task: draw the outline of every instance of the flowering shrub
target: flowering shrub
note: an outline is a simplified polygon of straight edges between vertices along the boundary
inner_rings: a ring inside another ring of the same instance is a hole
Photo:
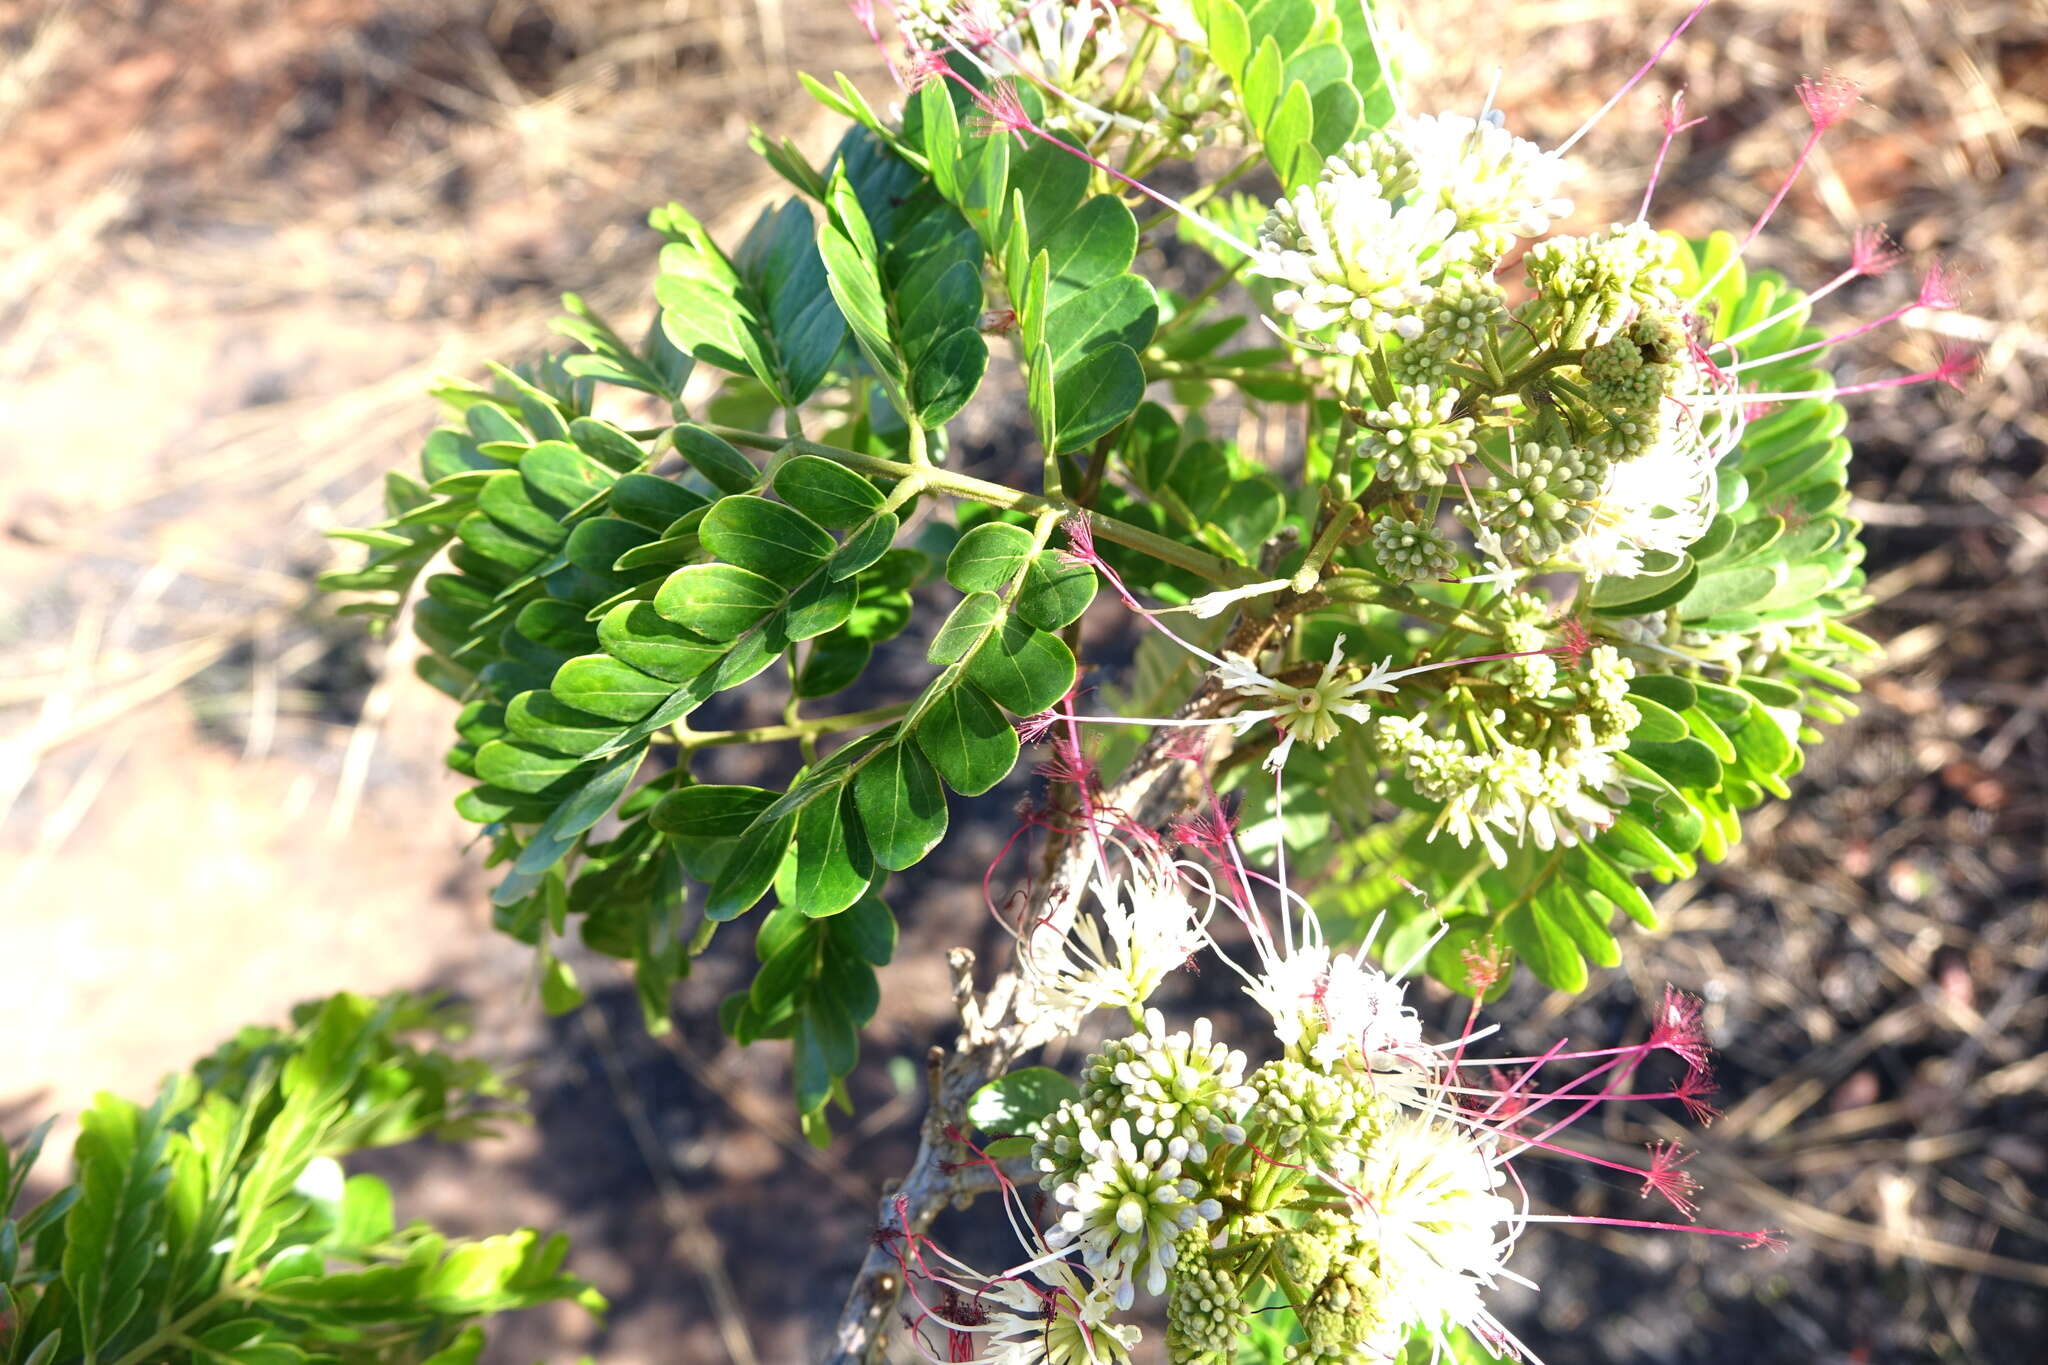
[[[435,1001],[401,995],[375,1001],[343,994],[299,1007],[289,1028],[249,1028],[165,1086],[147,1107],[103,1093],[82,1116],[72,1181],[13,1218],[51,1125],[45,1122],[16,1147],[0,1146],[0,1360],[40,1365],[62,1362],[358,1362],[362,1365],[473,1365],[486,1345],[479,1319],[503,1311],[564,1299],[601,1312],[605,1302],[588,1284],[561,1269],[568,1240],[529,1229],[482,1239],[453,1238],[422,1222],[396,1223],[391,1189],[375,1175],[345,1175],[340,1158],[429,1135],[452,1141],[477,1137],[514,1111],[520,1093],[480,1063],[454,1057],[439,1046],[463,1028],[459,1015]]]
[[[845,78],[807,88],[851,125],[825,167],[762,137],[758,149],[793,190],[727,251],[681,206],[660,208],[659,319],[636,347],[572,296],[561,330],[581,348],[439,391],[455,420],[429,438],[416,475],[394,474],[365,567],[328,578],[374,618],[410,618],[424,678],[461,703],[449,764],[475,783],[458,800],[498,865],[497,923],[540,950],[550,1009],[582,998],[549,944],[565,932],[630,963],[652,1024],[695,955],[760,905],[753,982],[721,1011],[734,1039],[790,1038],[803,1124],[821,1142],[896,941],[885,889],[945,838],[950,800],[1002,784],[1028,745],[1046,745],[1047,797],[1025,811],[1051,870],[1020,893],[1018,965],[979,1003],[961,967],[967,1029],[933,1101],[942,1118],[1025,1050],[1104,1008],[1128,1010],[1137,1032],[1103,1050],[1056,1108],[984,1098],[1042,1175],[1058,1220],[1038,1232],[998,1152],[939,1122],[849,1310],[850,1352],[867,1350],[906,1281],[928,1288],[910,1331],[943,1359],[1116,1359],[1135,1329],[1115,1318],[1136,1292],[1166,1292],[1175,1359],[1226,1359],[1267,1294],[1293,1307],[1296,1359],[1366,1359],[1460,1326],[1511,1349],[1480,1305],[1527,1213],[1502,1180],[1663,1042],[1615,1052],[1548,1092],[1528,1068],[1495,1088],[1474,1085],[1464,1038],[1426,1044],[1401,998],[1408,968],[1482,998],[1521,966],[1564,991],[1620,960],[1615,917],[1654,922],[1643,887],[1726,855],[1746,809],[1788,792],[1806,746],[1851,709],[1862,552],[1846,502],[1843,390],[1820,367],[1828,347],[1895,316],[1831,331],[1811,320],[1820,299],[1896,261],[1879,232],[1859,234],[1842,274],[1807,294],[1745,257],[1854,89],[1829,77],[1799,87],[1812,133],[1765,214],[1744,234],[1690,242],[1653,226],[1654,173],[1633,220],[1569,231],[1570,152],[1517,137],[1503,112],[1406,108],[1369,9],[1346,0],[906,0],[854,13],[894,64],[900,98],[883,112]],[[1206,1021],[1173,1033],[1145,1004],[1166,975],[1228,940],[1280,1053],[1255,1067]],[[937,1162],[990,1171],[1029,1247],[1018,1268],[978,1276],[929,1245],[920,1226],[949,1191]],[[951,423],[986,386],[993,348],[1014,361],[1035,447],[1035,476],[1003,483],[961,470]],[[695,767],[707,748],[795,741],[805,764],[783,790],[708,782]],[[1082,620],[1107,586],[1095,619],[1142,630],[1134,666],[1113,690],[1082,687]],[[781,724],[700,730],[691,721],[720,695],[765,686],[786,699]],[[1274,463],[1229,438],[1248,411],[1291,435]],[[1638,1174],[1682,1206],[1683,1178],[1668,1152]],[[1886,384],[1963,378],[1954,357]],[[1702,1092],[1704,1060],[1691,1055],[1676,1099]],[[1937,266],[1915,304],[1954,302]],[[1657,169],[1686,127],[1674,100]]]

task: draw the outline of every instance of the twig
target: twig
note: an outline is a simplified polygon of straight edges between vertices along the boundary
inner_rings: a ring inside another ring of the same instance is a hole
[[[916,1155],[906,1177],[879,1202],[879,1227],[921,1233],[952,1199],[972,1192],[974,1183],[962,1178],[981,1168],[969,1164],[956,1173],[945,1168],[963,1155],[946,1132],[963,1124],[967,1100],[987,1081],[1002,1074],[1018,1055],[1046,1041],[1039,1026],[1017,1021],[1012,1009],[1021,977],[1007,968],[978,999],[972,985],[973,955],[958,948],[949,957],[963,1030],[950,1050],[935,1046],[930,1055],[930,1099]],[[824,1365],[871,1365],[879,1359],[897,1302],[905,1286],[892,1250],[878,1242],[868,1250],[835,1325]],[[1117,783],[1102,795],[1103,804],[1142,824],[1161,824],[1183,799],[1179,784],[1168,779],[1185,761],[1173,749],[1170,730],[1158,730],[1145,741]],[[1079,838],[1068,843],[1051,874],[1041,881],[1026,922],[1056,927],[1073,919],[1086,886],[1091,846]],[[1203,704],[1213,684],[1198,692],[1188,707]]]

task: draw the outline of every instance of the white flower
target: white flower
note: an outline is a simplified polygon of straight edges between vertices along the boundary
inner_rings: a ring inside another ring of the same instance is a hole
[[[1572,202],[1558,194],[1571,172],[1561,157],[1509,132],[1494,119],[1476,120],[1458,113],[1407,117],[1391,130],[1409,153],[1417,182],[1408,202],[1451,210],[1458,230],[1472,233],[1481,256],[1489,260],[1499,256],[1519,237],[1536,237],[1548,232],[1555,221],[1571,213]]]
[[[1298,686],[1285,684],[1260,672],[1246,657],[1225,653],[1220,675],[1225,687],[1244,695],[1268,701],[1269,706],[1239,713],[1235,719],[1240,735],[1261,719],[1271,719],[1283,730],[1284,738],[1264,762],[1269,771],[1280,771],[1297,739],[1304,739],[1320,750],[1340,733],[1339,719],[1362,723],[1371,720],[1372,709],[1355,698],[1366,692],[1393,693],[1389,661],[1382,661],[1361,677],[1347,680],[1343,675],[1342,648],[1346,637],[1338,635],[1329,658],[1315,682]]]
[[[1165,608],[1161,610],[1185,610],[1200,619],[1212,619],[1239,602],[1271,594],[1293,585],[1291,577],[1257,582],[1233,589],[1220,590],[1195,597],[1182,608]]]
[[[1493,1286],[1512,1247],[1513,1202],[1494,1192],[1504,1179],[1483,1142],[1446,1121],[1411,1114],[1391,1122],[1366,1149],[1355,1181],[1358,1197],[1354,1219],[1378,1245],[1381,1273],[1389,1283],[1388,1303],[1402,1305],[1411,1323],[1428,1328],[1475,1321],[1484,1314],[1479,1291]]]
[[[1286,285],[1274,295],[1274,307],[1301,328],[1313,331],[1335,324],[1350,329],[1338,348],[1355,352],[1361,331],[1367,335],[1389,333],[1412,339],[1422,331],[1418,310],[1433,297],[1433,285],[1448,264],[1469,252],[1469,241],[1456,233],[1456,217],[1450,210],[1414,205],[1398,207],[1382,196],[1378,179],[1345,171],[1303,186],[1276,205],[1261,236],[1252,272]]]
[[[1614,464],[1601,491],[1589,503],[1591,515],[1580,538],[1565,548],[1564,557],[1593,576],[1641,574],[1647,553],[1675,555],[1701,538],[1716,513],[1716,449],[1691,434],[1693,420],[1689,414],[1672,414],[1666,402],[1666,435],[1644,454]]]
[[[990,1281],[975,1295],[975,1303],[987,1313],[986,1321],[974,1330],[987,1333],[972,1361],[976,1365],[1121,1365],[1142,1337],[1138,1326],[1109,1322],[1116,1304],[1100,1287],[1090,1287],[1066,1260],[1054,1259],[1035,1266],[1032,1273],[1046,1284],[1044,1290],[1022,1278],[1007,1275]]]
[[[1026,7],[1025,22],[1005,37],[1005,46],[1021,57],[1028,49],[1036,51],[1038,61],[1024,64],[1024,69],[1035,69],[1042,80],[1056,90],[1073,91],[1091,87],[1096,77],[1127,51],[1118,17],[1109,0],[1069,0],[1065,3],[1036,3]]]
[[[1405,988],[1352,953],[1331,954],[1323,943],[1304,944],[1272,964],[1248,992],[1273,1019],[1276,1038],[1291,1051],[1301,1050],[1311,1061],[1324,1066],[1338,1065],[1356,1049],[1370,1070],[1395,1070],[1412,1063],[1419,1053],[1422,1031],[1419,1016],[1405,1001]]]
[[[1139,851],[1123,848],[1127,870],[1121,877],[1100,866],[1091,880],[1092,910],[1082,910],[1064,934],[1047,924],[1026,929],[1019,964],[1023,987],[1018,1006],[1028,1018],[1064,1020],[1069,1026],[1097,1008],[1134,1008],[1144,1003],[1169,973],[1181,967],[1207,943],[1202,921],[1170,863],[1149,847]]]

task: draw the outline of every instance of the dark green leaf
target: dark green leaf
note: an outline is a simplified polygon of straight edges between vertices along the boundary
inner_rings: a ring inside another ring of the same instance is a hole
[[[873,653],[873,646],[867,641],[842,630],[834,630],[818,637],[813,641],[796,679],[795,690],[798,697],[811,698],[827,696],[852,684],[865,669]]]
[[[834,462],[817,456],[797,455],[779,466],[772,482],[777,495],[818,525],[831,530],[846,530],[862,524],[884,505],[884,497],[871,481]]]
[[[851,534],[827,562],[825,572],[827,577],[834,580],[847,578],[869,567],[882,557],[892,545],[899,529],[899,520],[894,512],[884,512]]]
[[[726,564],[705,564],[685,567],[669,576],[652,603],[657,614],[710,640],[727,643],[747,631],[782,604],[784,594],[774,581],[745,569]]]
[[[706,908],[707,917],[715,921],[732,920],[755,905],[770,888],[793,839],[798,816],[793,812],[784,815],[758,817],[741,837],[709,893]]]
[[[866,892],[875,870],[852,790],[842,787],[810,801],[798,817],[795,835],[795,869],[791,905],[809,917],[822,917],[837,914],[853,904]]]
[[[916,725],[915,740],[948,785],[963,795],[974,796],[991,789],[1007,775],[1015,763],[1020,746],[1014,730],[994,703],[971,682],[962,682],[938,695]]]
[[[681,424],[674,429],[673,438],[678,453],[723,494],[737,494],[751,492],[760,476],[752,463],[734,447],[704,428],[690,424]]]
[[[1008,585],[1032,556],[1034,543],[1031,533],[1023,527],[1001,522],[989,522],[975,527],[962,536],[948,557],[945,574],[949,582],[962,592],[995,591]]]
[[[834,581],[822,574],[814,576],[792,595],[784,627],[786,638],[791,641],[802,641],[836,629],[847,621],[857,599],[857,584],[849,580]]]
[[[776,799],[776,792],[752,786],[690,785],[664,795],[649,814],[650,823],[661,833],[680,839],[724,839],[740,837]]]
[[[824,530],[795,508],[754,496],[730,496],[711,506],[697,530],[702,544],[719,559],[789,588],[805,580],[837,547]]]
[[[1058,637],[1013,617],[1005,620],[1000,631],[993,634],[967,660],[966,675],[1003,706],[1020,715],[1038,715],[1060,700],[1074,685],[1077,664],[1069,647]]]
[[[1130,415],[1142,397],[1145,386],[1144,370],[1134,349],[1114,343],[1089,353],[1056,376],[1053,387],[1056,421],[1052,449],[1055,454],[1079,450],[1116,427]]]
[[[962,658],[1002,614],[1001,602],[993,592],[973,592],[961,600],[935,635],[927,651],[927,661],[939,665],[950,665]]]
[[[917,745],[902,739],[864,763],[854,779],[854,798],[875,859],[882,867],[898,871],[912,866],[928,854],[944,834],[948,823],[947,804],[936,771]]]
[[[1094,571],[1086,565],[1069,560],[1059,551],[1045,549],[1032,558],[1024,582],[1015,599],[1014,609],[1026,622],[1045,630],[1058,630],[1080,618],[1094,598],[1098,585]]]

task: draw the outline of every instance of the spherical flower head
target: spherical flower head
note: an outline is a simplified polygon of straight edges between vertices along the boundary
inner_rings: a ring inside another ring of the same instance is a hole
[[[1476,120],[1466,115],[1448,113],[1404,118],[1395,123],[1392,134],[1404,144],[1418,177],[1408,202],[1437,206],[1453,213],[1457,230],[1470,240],[1475,261],[1490,266],[1520,238],[1540,237],[1573,209],[1570,200],[1559,195],[1571,172],[1563,159],[1510,132],[1493,119]]]
[[[1299,1314],[1304,1340],[1289,1346],[1284,1359],[1304,1365],[1351,1365],[1355,1362],[1394,1360],[1402,1356],[1407,1337],[1402,1307],[1390,1297],[1395,1287],[1380,1274],[1371,1250],[1355,1244],[1337,1255],[1333,1267]]]
[[[1524,258],[1530,285],[1555,315],[1576,320],[1571,334],[1560,339],[1566,346],[1579,346],[1603,339],[1640,312],[1675,313],[1684,276],[1674,263],[1678,242],[1638,222],[1583,236],[1552,237],[1533,246]]]
[[[1526,563],[1539,564],[1552,557],[1581,535],[1592,518],[1591,500],[1599,494],[1608,471],[1608,461],[1585,446],[1526,440],[1512,449],[1505,473],[1497,478],[1489,494],[1488,525],[1497,533],[1504,552]]]
[[[1426,1115],[1413,1114],[1394,1119],[1367,1150],[1353,1186],[1358,1193],[1355,1217],[1363,1240],[1377,1247],[1379,1272],[1386,1282],[1389,1305],[1396,1305],[1407,1324],[1429,1328],[1472,1321],[1481,1311],[1479,1292],[1495,1283],[1513,1241],[1506,1229],[1517,1213],[1511,1201],[1496,1192],[1505,1180],[1482,1141],[1458,1126]]]
[[[1649,314],[1635,320],[1609,340],[1588,349],[1581,364],[1588,394],[1599,407],[1641,410],[1652,408],[1670,394],[1680,375],[1679,363],[1685,356],[1682,332],[1673,320],[1662,314]]]
[[[1361,449],[1378,462],[1378,472],[1403,491],[1415,492],[1442,484],[1450,468],[1477,453],[1474,418],[1455,415],[1462,393],[1455,387],[1439,389],[1423,384],[1396,386],[1394,400],[1385,407],[1366,410]]]
[[[1119,1116],[1104,1133],[1083,1127],[1081,1138],[1087,1161],[1074,1179],[1053,1189],[1053,1200],[1066,1210],[1045,1237],[1052,1248],[1077,1247],[1088,1270],[1113,1287],[1117,1305],[1128,1308],[1139,1273],[1149,1293],[1163,1293],[1168,1270],[1177,1258],[1177,1239],[1200,1219],[1220,1216],[1220,1205],[1203,1197],[1199,1182],[1183,1173],[1187,1146],[1178,1140],[1138,1139],[1129,1120]]]
[[[1377,344],[1385,336],[1415,337],[1423,330],[1419,309],[1431,299],[1433,284],[1465,251],[1451,212],[1414,205],[1398,207],[1381,195],[1377,180],[1343,173],[1301,187],[1275,205],[1261,233],[1252,273],[1282,282],[1274,297],[1275,309],[1305,331],[1338,328],[1337,349],[1352,353]]]
[[[1207,1223],[1200,1223],[1186,1233],[1171,1281],[1167,1309],[1167,1342],[1169,1359],[1176,1362],[1229,1360],[1247,1324],[1253,1305],[1245,1278],[1235,1267],[1209,1259],[1205,1244],[1210,1239]]]
[[[1375,1073],[1347,1067],[1324,1069],[1285,1056],[1262,1065],[1250,1080],[1257,1097],[1245,1120],[1249,1141],[1273,1158],[1310,1166],[1346,1180],[1357,1170],[1361,1154],[1403,1099],[1415,1093],[1406,1071]]]
[[[1245,1055],[1214,1040],[1210,1020],[1199,1017],[1189,1031],[1167,1033],[1163,1015],[1157,1009],[1145,1011],[1145,1032],[1106,1043],[1082,1072],[1083,1097],[1098,1110],[1129,1121],[1135,1137],[1177,1140],[1191,1162],[1205,1161],[1212,1141],[1243,1142],[1246,1133],[1240,1121],[1256,1094],[1244,1081]]]
[[[1456,572],[1458,560],[1450,541],[1440,532],[1420,521],[1403,519],[1388,513],[1373,524],[1373,559],[1385,573],[1396,581],[1406,583],[1449,577]]]
[[[1490,334],[1504,322],[1506,315],[1504,291],[1489,275],[1463,274],[1444,280],[1421,311],[1422,329],[1410,348],[1452,358],[1475,355]]]

